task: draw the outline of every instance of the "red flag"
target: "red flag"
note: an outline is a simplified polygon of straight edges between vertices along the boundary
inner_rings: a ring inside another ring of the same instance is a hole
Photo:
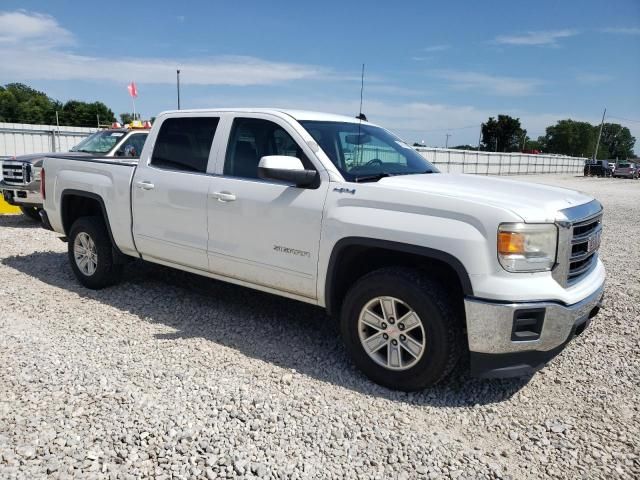
[[[132,81],[127,87],[130,95],[131,97],[135,98],[139,95],[138,94],[137,88],[135,82]]]

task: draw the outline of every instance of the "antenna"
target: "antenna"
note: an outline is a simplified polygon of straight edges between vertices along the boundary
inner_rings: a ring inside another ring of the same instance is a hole
[[[360,152],[360,164],[363,156],[364,145],[362,144],[361,129],[361,124],[363,120],[367,121],[366,116],[362,112],[363,97],[364,79],[364,75],[365,63],[362,64],[361,79],[360,104],[359,113],[356,117],[359,121],[358,126],[358,145]]]
[[[360,104],[358,119],[362,120],[363,118],[362,108],[363,102],[363,97],[364,79],[364,75],[365,65],[363,62],[362,66],[361,79]]]

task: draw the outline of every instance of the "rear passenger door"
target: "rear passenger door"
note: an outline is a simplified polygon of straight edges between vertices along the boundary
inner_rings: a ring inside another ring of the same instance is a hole
[[[208,239],[207,196],[211,178],[207,172],[208,166],[214,164],[215,151],[213,147],[220,116],[203,116],[170,117],[163,120],[158,131],[153,151],[148,158],[141,158],[133,179],[132,192],[132,204],[133,232],[136,246],[143,258],[161,263],[166,262],[208,271],[207,245]]]
[[[228,115],[225,123],[230,130],[226,150],[221,147],[216,176],[212,177],[209,204],[209,218],[210,232],[208,250],[211,272],[309,298],[316,298],[316,278],[322,214],[328,185],[328,178],[317,161],[312,162],[313,153],[293,127],[278,117],[265,114],[238,115]],[[308,188],[301,188],[281,182],[258,178],[258,161],[265,155],[285,155],[298,157],[307,168],[318,170],[317,183]]]

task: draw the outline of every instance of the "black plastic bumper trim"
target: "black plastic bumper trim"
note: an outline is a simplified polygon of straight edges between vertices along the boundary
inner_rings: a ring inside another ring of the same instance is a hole
[[[45,210],[43,209],[39,211],[39,213],[43,227],[44,228],[48,230],[53,231],[53,229],[48,218],[48,216]]]
[[[561,352],[570,342],[574,338],[579,335],[586,329],[597,312],[598,307],[594,307],[595,312],[584,318],[578,320],[573,326],[570,334],[565,342],[559,346],[549,351],[532,351],[511,353],[493,354],[474,352],[470,352],[470,364],[472,376],[479,378],[491,379],[492,378],[507,378],[525,376],[531,375],[544,367],[547,363]]]

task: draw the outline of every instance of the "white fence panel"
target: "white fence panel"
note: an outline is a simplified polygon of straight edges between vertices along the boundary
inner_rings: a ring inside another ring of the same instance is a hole
[[[61,151],[67,151],[78,143],[84,138],[98,129],[96,128],[76,127],[48,125],[37,125],[0,122],[0,157],[7,157],[33,153],[43,153]]]
[[[441,171],[447,173],[461,173],[487,175],[518,175],[552,173],[582,173],[586,158],[557,155],[488,152],[438,148],[424,147],[416,147],[417,151]]]

